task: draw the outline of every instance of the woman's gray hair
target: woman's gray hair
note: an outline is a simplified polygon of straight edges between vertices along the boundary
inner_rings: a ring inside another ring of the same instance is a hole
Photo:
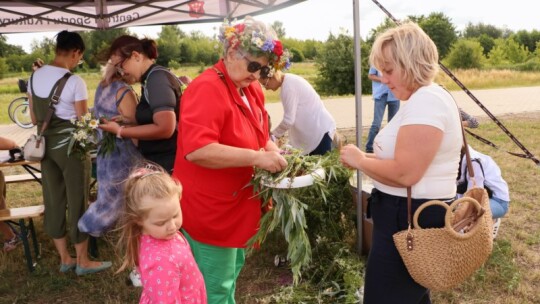
[[[416,24],[412,22],[406,22],[396,27],[389,29],[378,36],[373,44],[369,60],[371,64],[384,74],[385,66],[388,64],[394,68],[394,72],[399,72],[408,88],[413,89],[423,86],[429,85],[433,81],[439,70],[437,47],[428,35]]]

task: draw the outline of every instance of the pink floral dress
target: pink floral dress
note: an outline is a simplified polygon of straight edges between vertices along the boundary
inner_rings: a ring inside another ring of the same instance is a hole
[[[174,238],[169,240],[156,239],[148,235],[141,235],[139,253],[139,270],[143,287],[143,291],[140,299],[140,303],[191,303],[206,304],[207,302],[205,286],[203,277],[195,261],[188,243],[184,236],[179,232]]]

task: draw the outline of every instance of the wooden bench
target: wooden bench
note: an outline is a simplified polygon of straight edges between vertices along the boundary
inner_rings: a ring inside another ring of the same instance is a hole
[[[32,176],[32,174],[27,174],[11,175],[5,176],[5,180],[6,184],[15,183],[25,182],[32,181],[36,181],[41,180],[41,173],[35,173],[34,172],[35,176]]]
[[[44,211],[44,205],[38,205],[34,206],[4,209],[0,210],[0,221],[7,221],[12,222],[18,220],[18,224],[20,228],[20,237],[22,241],[24,249],[24,253],[26,258],[28,268],[32,273],[37,263],[33,261],[28,238],[28,234],[31,237],[36,261],[40,258],[40,249],[38,244],[33,222],[33,218],[43,215]],[[28,223],[25,222],[28,218]]]

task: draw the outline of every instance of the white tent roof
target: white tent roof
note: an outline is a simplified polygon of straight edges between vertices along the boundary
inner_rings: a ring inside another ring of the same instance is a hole
[[[232,19],[241,19],[248,15],[256,15],[266,13],[287,7],[307,0],[204,0],[161,1],[127,0],[108,1],[104,0],[80,0],[78,1],[0,1],[0,34],[13,33],[69,30],[85,30],[106,29],[146,25],[214,22],[222,22],[224,18]]]

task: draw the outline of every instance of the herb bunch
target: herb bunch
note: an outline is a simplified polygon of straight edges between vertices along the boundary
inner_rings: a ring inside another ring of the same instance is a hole
[[[310,263],[312,252],[307,230],[308,226],[305,215],[309,202],[303,202],[303,197],[312,197],[313,193],[322,199],[326,203],[328,182],[336,176],[336,170],[346,170],[337,159],[335,151],[322,156],[318,155],[310,156],[302,155],[300,151],[292,149],[285,151],[284,156],[289,164],[282,172],[274,173],[260,169],[256,169],[252,181],[255,193],[261,198],[263,209],[268,209],[261,219],[259,231],[249,240],[248,245],[250,249],[256,244],[263,243],[267,235],[279,225],[288,245],[287,255],[293,274],[293,280],[296,285],[301,277],[301,269]],[[324,168],[326,179],[321,178],[317,175],[313,175],[313,183],[310,187],[298,188],[274,188],[270,185],[279,182],[286,178],[290,179],[289,184],[293,182],[295,177],[312,173],[319,168]],[[267,205],[272,201],[272,206]]]

